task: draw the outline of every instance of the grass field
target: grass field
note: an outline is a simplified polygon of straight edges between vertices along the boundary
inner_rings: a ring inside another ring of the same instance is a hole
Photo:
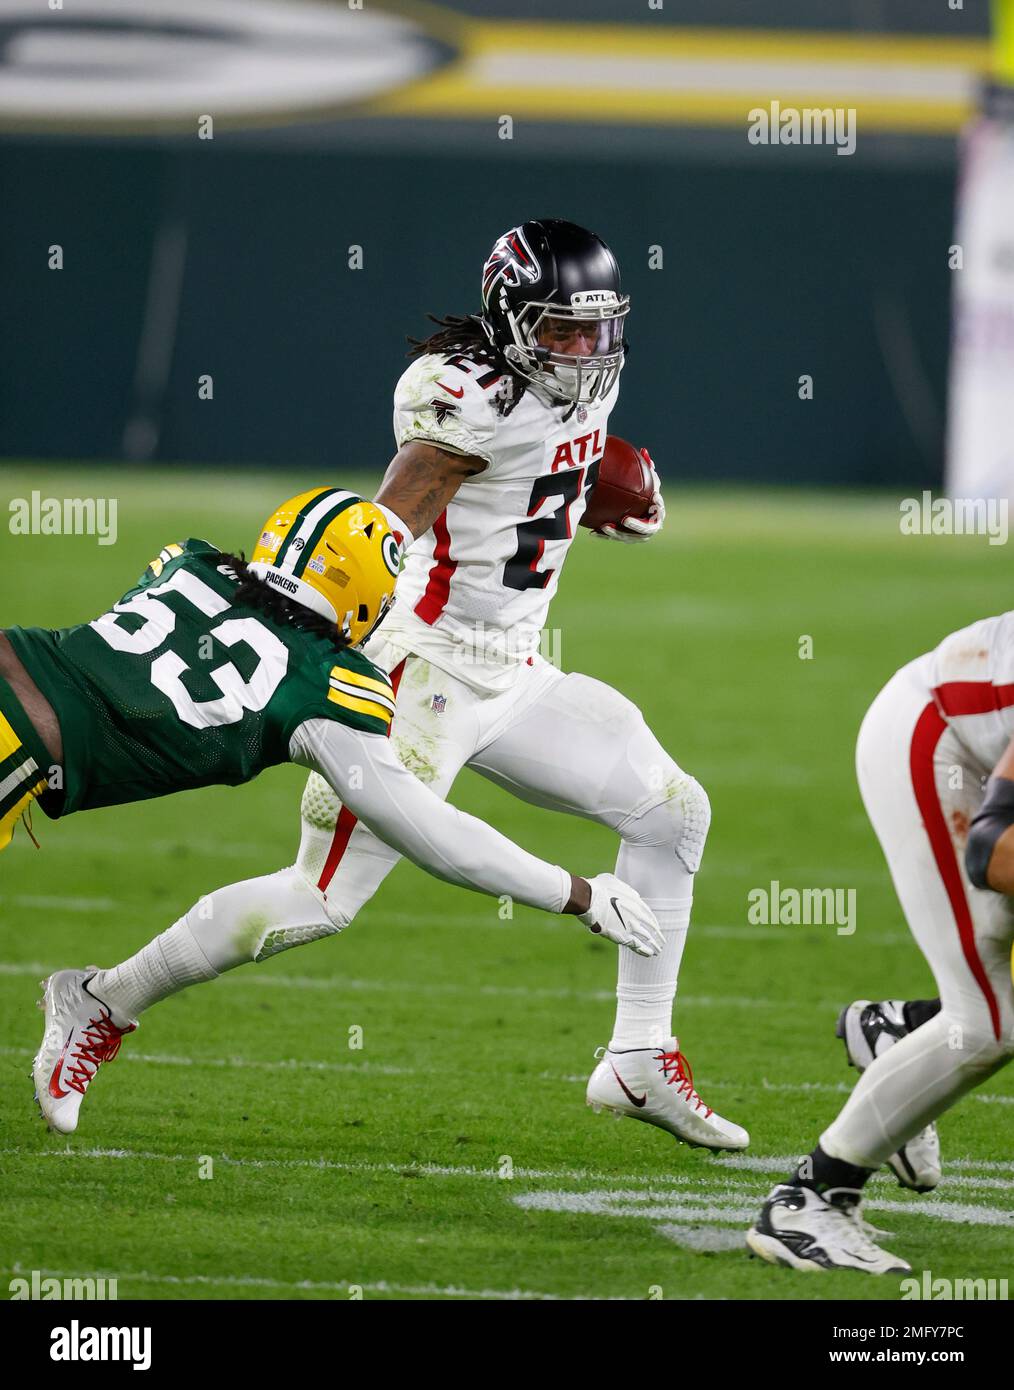
[[[611,1029],[616,950],[566,921],[523,909],[501,922],[494,901],[449,888],[403,863],[348,932],[183,994],[152,1010],[94,1086],[71,1141],[44,1132],[26,1074],[41,1031],[37,982],[50,968],[122,959],[218,885],[289,864],[296,849],[301,772],[279,768],[246,788],[213,790],[51,822],[36,816],[41,853],[21,835],[0,861],[0,1164],[6,1209],[0,1269],[118,1277],[120,1297],[305,1298],[387,1297],[646,1298],[870,1298],[898,1296],[898,1279],[797,1275],[748,1259],[737,1241],[768,1187],[838,1109],[851,1079],[832,1029],[839,1006],[855,997],[921,997],[936,991],[904,924],[855,787],[851,752],[864,707],[895,668],[961,624],[1011,605],[1008,556],[982,539],[899,536],[897,499],[768,492],[686,492],[670,486],[667,532],[649,547],[575,543],[551,620],[561,633],[563,664],[611,681],[636,701],[670,750],[710,791],[714,815],[677,1002],[677,1028],[705,1099],[752,1131],[748,1156],[722,1159],[680,1147],[649,1127],[591,1114],[582,1085]],[[119,539],[2,536],[3,623],[59,625],[95,616],[119,597],[164,542],[193,534],[248,549],[267,509],[299,479],[183,472],[136,475],[6,469],[3,494],[118,496]],[[883,1242],[938,1278],[1004,1277],[1014,1239],[1013,1075],[1000,1074],[941,1122],[947,1176],[937,1195],[919,1199],[882,1177],[871,1185],[871,1218],[895,1234]],[[532,849],[584,873],[613,867],[612,837],[594,826],[533,810],[465,771],[452,798]],[[775,878],[785,886],[855,888],[858,929],[749,925],[746,894]],[[812,637],[813,659],[799,658],[801,637]]]

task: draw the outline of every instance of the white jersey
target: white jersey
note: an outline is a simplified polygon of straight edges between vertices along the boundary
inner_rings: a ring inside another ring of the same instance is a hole
[[[960,741],[988,770],[992,770],[1014,735],[1014,611],[981,620],[946,637],[935,650],[922,660],[933,698],[941,714],[952,727]]]
[[[429,354],[414,361],[401,378],[395,392],[394,427],[398,448],[412,440],[427,440],[448,451],[486,459],[486,469],[466,479],[430,531],[410,545],[398,586],[396,607],[383,626],[387,637],[399,632],[406,644],[438,665],[459,664],[462,646],[502,676],[538,649],[541,632],[605,445],[608,421],[619,388],[601,402],[575,408],[552,400],[537,386],[529,385],[514,408],[502,415],[497,406],[512,389],[512,378],[463,355]],[[487,674],[494,684],[502,685],[491,668]],[[472,672],[477,684],[485,683],[480,673]]]

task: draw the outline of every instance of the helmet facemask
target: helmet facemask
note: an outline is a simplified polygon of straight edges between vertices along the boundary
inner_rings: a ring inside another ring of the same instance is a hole
[[[604,399],[614,387],[624,362],[623,320],[629,311],[629,298],[606,290],[572,294],[570,306],[538,301],[525,302],[516,314],[508,309],[505,316],[514,340],[502,348],[504,357],[518,374],[542,386],[552,395],[575,404],[587,404]],[[570,349],[578,342],[586,350],[581,352],[557,350],[556,344]]]

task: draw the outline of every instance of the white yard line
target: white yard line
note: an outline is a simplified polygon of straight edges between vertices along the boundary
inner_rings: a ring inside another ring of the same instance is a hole
[[[377,1074],[397,1076],[416,1076],[428,1074],[426,1068],[399,1067],[365,1060],[358,1062],[336,1062],[299,1058],[277,1059],[253,1059],[240,1056],[191,1056],[125,1051],[118,1054],[121,1061],[155,1065],[225,1069],[251,1069],[271,1071],[298,1071]],[[763,1090],[789,1094],[825,1093],[847,1095],[854,1087],[847,1082],[830,1083],[812,1081],[775,1083],[762,1078],[759,1084]],[[545,1071],[537,1076],[539,1081],[574,1085],[586,1085],[589,1074],[561,1074]],[[701,1078],[701,1090],[743,1089],[742,1081]],[[973,1093],[970,1098],[983,1104],[1014,1105],[1014,1096]],[[0,1046],[0,1057],[29,1058],[34,1055],[32,1048]],[[46,966],[20,966],[17,973],[45,975]],[[0,975],[13,972],[0,964]]]
[[[33,910],[64,911],[81,913],[92,912],[108,912],[123,906],[115,899],[98,897],[94,898],[56,895],[34,895],[14,894],[12,895],[0,895],[0,909],[7,907],[18,907]]]
[[[424,1163],[383,1163],[310,1158],[298,1159],[234,1157],[224,1154],[209,1155],[226,1166],[259,1169],[289,1168],[350,1173],[408,1175],[421,1177],[475,1179],[508,1183],[512,1181],[581,1181],[635,1185],[625,1195],[632,1200],[651,1200],[653,1187],[704,1188],[705,1196],[679,1192],[680,1199],[690,1202],[713,1199],[721,1191],[757,1198],[757,1190],[749,1180],[732,1177],[732,1172],[784,1174],[800,1160],[793,1156],[757,1156],[735,1155],[710,1159],[702,1171],[684,1174],[611,1173],[599,1170],[558,1167],[539,1169],[515,1166],[512,1178],[504,1178],[498,1168]],[[90,1159],[191,1164],[208,1155],[97,1147],[32,1150],[15,1146],[0,1150],[0,1155],[28,1159]],[[1014,1182],[974,1174],[945,1177],[944,1184],[964,1189],[1014,1191]],[[929,1196],[904,1202],[875,1202],[882,1209],[909,1213],[954,1207]],[[1014,1173],[1014,1163],[957,1159],[951,1165],[965,1171],[977,1169]],[[872,1183],[893,1188],[894,1180],[886,1174],[877,1174]],[[969,1205],[959,1210],[973,1212],[987,1209]]]
[[[774,1156],[739,1154],[727,1154],[713,1160],[717,1165],[725,1168],[764,1173],[780,1173],[800,1161],[802,1154]],[[945,1157],[944,1162],[948,1169],[960,1172],[1004,1173],[1014,1175],[1014,1162]]]
[[[518,1194],[512,1198],[514,1204],[525,1210],[548,1211],[619,1217],[634,1217],[655,1221],[732,1224],[750,1221],[759,1211],[760,1198],[756,1195],[716,1202],[713,1194],[680,1193],[664,1199],[644,1189],[579,1192],[554,1191]],[[1014,1211],[989,1206],[928,1199],[918,1204],[872,1198],[865,1205],[864,1210],[925,1217],[951,1224],[1014,1228]]]
[[[372,1075],[412,1076],[421,1074],[420,1069],[400,1067],[365,1060],[358,1062],[336,1062],[295,1059],[261,1060],[238,1056],[226,1057],[192,1057],[167,1054],[148,1054],[131,1051],[119,1053],[119,1060],[132,1063],[176,1067],[205,1067],[215,1069],[246,1069],[288,1072],[308,1071],[312,1072],[357,1073]],[[0,1056],[29,1058],[34,1055],[31,1049],[2,1046]]]
[[[428,1297],[442,1297],[478,1300],[519,1301],[601,1301],[599,1294],[575,1295],[565,1300],[559,1295],[518,1288],[507,1290],[485,1289],[474,1290],[454,1285],[423,1284],[413,1285],[394,1283],[385,1280],[359,1283],[353,1281],[284,1280],[260,1276],[226,1275],[199,1275],[179,1276],[140,1271],[93,1271],[87,1274],[48,1269],[38,1271],[41,1277],[106,1279],[115,1278],[121,1286],[134,1282],[180,1287],[287,1290],[297,1292],[348,1293],[355,1288],[366,1294],[373,1293]],[[24,1274],[19,1266],[15,1266],[13,1273]]]
[[[337,995],[343,992],[370,992],[402,994],[406,997],[432,995],[511,998],[521,1000],[572,1000],[582,1002],[605,1002],[615,1000],[615,989],[582,990],[525,986],[501,986],[489,984],[462,984],[450,982],[428,982],[331,976],[293,976],[271,972],[235,971],[223,978],[223,985],[231,989],[252,987],[330,992]],[[681,1004],[688,1006],[725,1008],[778,1009],[785,1007],[781,1002],[771,999],[730,995],[722,996],[688,996],[681,996]],[[57,967],[34,963],[0,962],[0,975],[43,977]],[[833,1002],[809,1001],[811,1007],[827,1011],[837,1007]]]

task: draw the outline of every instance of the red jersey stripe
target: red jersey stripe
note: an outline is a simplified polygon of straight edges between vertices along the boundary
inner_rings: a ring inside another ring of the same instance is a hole
[[[457,562],[450,559],[450,537],[447,525],[445,509],[433,524],[435,541],[434,552],[434,562],[430,570],[426,589],[413,610],[427,624],[432,625],[440,615],[447,604],[451,579],[457,567]]]
[[[949,833],[936,785],[934,766],[934,751],[947,725],[936,705],[931,703],[925,707],[915,727],[910,748],[910,771],[914,793],[935,860],[953,912],[964,957],[973,976],[985,997],[996,1039],[1000,1039],[1000,1013],[997,1000],[977,949],[972,918],[954,846]]]
[[[988,681],[956,681],[942,684],[931,692],[939,710],[944,716],[955,717],[988,713],[1014,705],[1014,685],[997,686]]]

